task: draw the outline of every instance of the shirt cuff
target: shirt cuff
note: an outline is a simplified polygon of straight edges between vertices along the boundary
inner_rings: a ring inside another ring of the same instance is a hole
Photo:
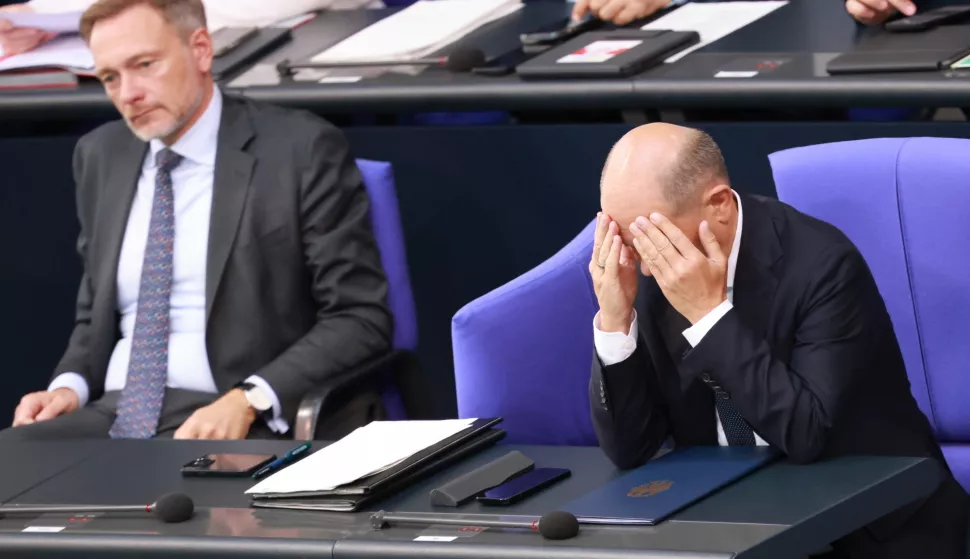
[[[79,374],[71,372],[59,374],[48,386],[48,391],[52,391],[61,388],[68,388],[72,390],[77,394],[79,401],[79,408],[85,406],[88,401],[89,395],[89,388],[85,379]]]
[[[268,395],[272,402],[273,418],[265,420],[267,424],[272,431],[279,434],[285,434],[289,429],[289,425],[282,417],[282,412],[280,403],[277,395],[270,385],[261,377],[256,375],[252,375],[244,382],[251,383],[260,389]]]
[[[598,356],[606,367],[626,360],[633,354],[636,348],[638,334],[637,313],[633,309],[631,324],[627,334],[619,332],[604,332],[600,330],[600,313],[595,314],[593,322],[594,336],[594,346]]]
[[[725,300],[706,315],[694,325],[683,331],[683,335],[693,347],[697,347],[704,337],[725,314],[733,308],[732,302]]]

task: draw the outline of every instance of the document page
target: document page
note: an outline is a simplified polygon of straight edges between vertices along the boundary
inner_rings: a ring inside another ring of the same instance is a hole
[[[512,13],[522,7],[521,0],[420,0],[410,6],[362,30],[312,58],[312,62],[323,63],[341,61],[408,60],[425,57],[462,38],[479,27]]]
[[[681,51],[666,59],[665,62],[672,63],[688,54],[736,31],[787,4],[787,0],[764,0],[762,1],[743,1],[696,3],[689,3],[642,27],[645,30],[697,31],[701,37],[699,43]]]
[[[310,456],[265,479],[248,490],[246,494],[287,493],[321,491],[328,491],[384,470],[429,447],[433,446],[471,426],[475,419],[434,421],[376,421],[357,429],[342,439],[316,452]]]
[[[93,57],[88,47],[79,36],[74,35],[55,38],[35,49],[21,54],[5,57],[0,57],[0,71],[30,68],[51,67],[60,67],[88,73],[94,69]]]
[[[52,33],[79,33],[80,21],[83,12],[77,11],[72,12],[46,13],[19,13],[13,12],[0,14],[0,18],[8,20],[16,27],[34,28],[43,30]]]

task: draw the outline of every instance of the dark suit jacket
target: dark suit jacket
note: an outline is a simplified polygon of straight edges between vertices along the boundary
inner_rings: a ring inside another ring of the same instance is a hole
[[[312,114],[250,103],[225,96],[216,157],[206,271],[206,347],[216,386],[224,392],[254,373],[262,376],[277,392],[285,418],[292,422],[302,396],[317,383],[388,349],[393,320],[385,303],[387,285],[369,220],[369,202],[343,133]],[[147,147],[120,120],[102,126],[79,140],[73,159],[81,231],[78,244],[84,270],[77,302],[75,329],[55,374],[77,372],[87,380],[94,401],[103,393],[107,365],[120,334],[117,301],[117,269],[124,232]]]
[[[798,463],[849,454],[861,454],[933,457],[940,462],[945,481],[931,498],[896,512],[839,542],[838,549],[851,551],[853,557],[964,557],[968,497],[951,476],[928,422],[913,398],[889,315],[868,268],[858,250],[839,230],[769,198],[743,197],[744,219],[734,286],[733,307],[692,350],[681,332],[690,325],[667,301],[653,278],[643,278],[637,300],[639,335],[637,350],[629,359],[605,368],[594,355],[590,395],[595,429],[604,452],[621,468],[635,467],[650,459],[669,435],[677,446],[717,445],[715,392],[727,392],[734,407],[763,439]]]

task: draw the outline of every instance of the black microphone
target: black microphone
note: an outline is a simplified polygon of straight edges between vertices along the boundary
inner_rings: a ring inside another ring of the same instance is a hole
[[[81,505],[77,506],[67,505],[50,505],[0,506],[0,516],[16,514],[77,513],[145,512],[149,513],[166,523],[177,523],[185,521],[192,517],[194,510],[194,503],[190,497],[182,493],[171,493],[162,496],[155,503],[148,505]]]
[[[465,73],[486,64],[487,59],[483,51],[477,48],[459,47],[448,56],[426,59],[404,60],[400,59],[357,61],[291,63],[288,59],[277,64],[277,70],[280,76],[294,75],[296,69],[329,69],[386,66],[442,66],[453,73]]]
[[[501,528],[519,528],[538,532],[543,538],[551,540],[561,540],[575,537],[579,531],[579,522],[573,514],[563,511],[552,511],[537,519],[531,520],[502,520],[500,516],[493,519],[483,520],[477,515],[474,520],[466,518],[460,518],[453,514],[435,513],[389,513],[385,511],[378,511],[370,517],[372,529],[379,530],[389,523],[410,524],[431,524],[465,526],[475,526]]]

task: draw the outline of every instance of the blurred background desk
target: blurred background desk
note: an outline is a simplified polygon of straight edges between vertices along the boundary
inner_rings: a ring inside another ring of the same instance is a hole
[[[250,480],[181,478],[179,466],[206,452],[286,452],[289,442],[106,441],[102,452],[11,501],[20,504],[132,504],[152,502],[163,492],[180,491],[189,494],[201,510],[187,523],[167,525],[142,515],[97,515],[85,522],[67,522],[64,514],[0,519],[0,551],[35,557],[99,557],[137,555],[141,557],[372,557],[646,557],[771,559],[800,558],[851,531],[930,492],[939,480],[935,463],[924,458],[848,457],[806,466],[775,463],[653,527],[582,527],[577,539],[547,542],[532,532],[511,530],[464,531],[456,527],[392,526],[377,532],[371,530],[366,512],[353,514],[244,509]],[[520,503],[500,510],[473,502],[457,509],[439,508],[435,512],[540,516],[594,490],[619,474],[598,449],[498,445],[368,508],[402,512],[430,512],[429,490],[515,449],[533,459],[539,467],[564,467],[572,470],[572,477]],[[58,534],[22,534],[26,526],[63,526]],[[414,542],[416,537],[435,534],[456,537],[450,542]],[[24,468],[44,467],[52,457],[22,461]],[[4,456],[16,452],[16,448],[3,447]]]
[[[455,415],[450,319],[462,305],[521,274],[553,254],[586,225],[598,209],[600,168],[610,147],[639,118],[669,116],[678,120],[700,110],[716,121],[690,122],[712,134],[724,150],[735,188],[742,193],[775,195],[766,154],[785,148],[822,142],[884,136],[970,136],[966,122],[848,122],[845,109],[855,106],[909,107],[959,105],[970,99],[970,81],[963,75],[910,74],[892,77],[835,78],[818,75],[828,57],[852,47],[862,30],[845,14],[842,1],[794,0],[787,6],[677,62],[627,80],[525,83],[512,76],[497,78],[449,74],[439,69],[413,77],[394,75],[348,84],[302,84],[244,89],[241,93],[254,99],[305,108],[331,118],[345,128],[356,156],[393,162],[418,316],[420,365],[429,382],[428,413],[438,418]],[[4,351],[5,389],[0,395],[0,418],[8,418],[23,392],[44,388],[72,329],[74,302],[80,270],[74,247],[77,232],[70,156],[79,133],[116,115],[98,85],[89,84],[75,90],[0,94],[0,234],[4,239],[4,273],[0,278],[0,346]],[[467,39],[493,55],[508,47],[520,31],[564,19],[569,5],[539,1]],[[273,56],[304,56],[392,11],[325,13],[314,24],[332,30],[307,42],[312,24],[296,29],[295,41]],[[452,110],[507,110],[493,125],[404,126],[412,113]],[[742,79],[714,78],[716,71],[737,58],[791,58],[774,72]]]

